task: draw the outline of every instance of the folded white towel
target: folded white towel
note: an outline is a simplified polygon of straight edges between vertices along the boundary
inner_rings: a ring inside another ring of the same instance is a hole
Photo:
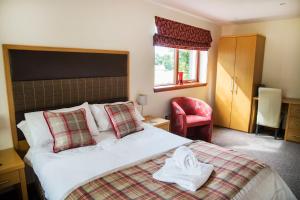
[[[194,153],[190,154],[191,150],[189,148],[189,151],[180,147],[177,152],[175,151],[172,158],[166,159],[165,164],[162,168],[153,174],[153,178],[160,181],[171,183],[175,183],[184,188],[191,191],[195,191],[203,185],[208,179],[212,172],[214,167],[210,164],[201,163],[195,158]],[[182,152],[185,152],[191,157],[187,159],[183,156]],[[179,158],[184,159],[180,161]],[[192,158],[194,156],[195,160]],[[187,162],[182,161],[185,160]]]

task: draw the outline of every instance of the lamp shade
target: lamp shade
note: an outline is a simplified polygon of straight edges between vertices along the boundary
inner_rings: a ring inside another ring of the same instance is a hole
[[[144,95],[142,94],[137,97],[137,102],[138,104],[143,106],[146,105],[147,105],[147,95]]]

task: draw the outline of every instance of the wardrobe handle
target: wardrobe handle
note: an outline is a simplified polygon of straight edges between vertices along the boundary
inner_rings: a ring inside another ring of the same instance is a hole
[[[236,88],[235,92],[237,95],[238,90],[238,86],[237,82],[238,78],[236,76],[235,78],[235,82]]]
[[[231,80],[231,93],[233,93],[234,89],[234,77],[232,75]]]

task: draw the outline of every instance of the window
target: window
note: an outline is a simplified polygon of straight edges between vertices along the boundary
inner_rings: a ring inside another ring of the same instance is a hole
[[[155,85],[167,85],[172,84],[176,81],[175,72],[176,72],[175,65],[175,49],[171,48],[161,47],[155,47]]]
[[[197,64],[198,51],[194,50],[187,50],[179,49],[178,52],[178,72],[183,72],[183,80],[186,81],[196,81],[198,80],[197,75],[197,68],[198,62]]]
[[[206,51],[200,51],[200,56],[199,60],[200,64],[200,67],[199,72],[200,70],[199,78],[199,82],[202,83],[207,83],[207,73],[208,57],[208,52]]]
[[[155,87],[155,91],[165,90],[183,88],[187,86],[200,86],[200,84],[206,84],[207,76],[207,67],[208,55],[207,51],[189,50],[184,49],[166,48],[168,47],[155,46],[155,78],[154,83]],[[181,85],[178,84],[178,72],[183,72],[183,84]]]

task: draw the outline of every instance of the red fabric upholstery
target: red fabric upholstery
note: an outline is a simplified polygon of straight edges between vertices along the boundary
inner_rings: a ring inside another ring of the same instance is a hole
[[[213,124],[212,123],[212,109],[208,104],[201,100],[195,98],[187,97],[180,97],[172,99],[171,104],[171,113],[172,111],[171,120],[171,132],[187,137],[188,135],[189,128],[197,127],[197,135],[208,142],[211,142],[212,128]]]
[[[212,40],[211,34],[209,30],[207,30],[177,22],[156,16],[155,18],[155,22],[157,29],[157,33],[153,37],[153,42],[155,46],[161,46],[173,48],[187,49],[196,50],[201,50],[206,51],[210,48]]]
[[[195,115],[187,115],[186,117],[186,121],[189,126],[193,126],[202,125],[209,124],[211,120],[210,117],[206,117]]]

